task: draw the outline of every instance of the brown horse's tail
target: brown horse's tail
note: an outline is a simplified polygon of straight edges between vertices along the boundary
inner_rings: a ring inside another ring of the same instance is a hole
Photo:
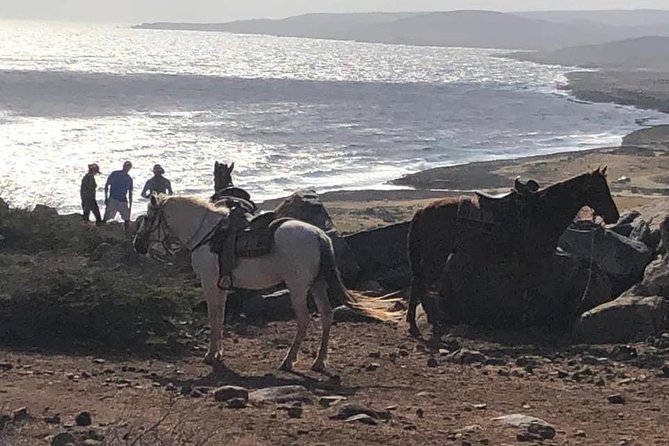
[[[391,295],[379,297],[371,297],[364,294],[346,289],[344,285],[338,268],[336,264],[333,246],[331,240],[325,235],[319,239],[320,247],[320,265],[318,277],[326,281],[328,297],[333,306],[336,307],[344,305],[359,311],[371,318],[384,322],[399,322],[402,318],[401,311],[393,311],[392,309],[400,299],[396,298]]]

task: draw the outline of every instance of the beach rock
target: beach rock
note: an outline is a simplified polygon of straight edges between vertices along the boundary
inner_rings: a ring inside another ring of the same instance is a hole
[[[358,281],[365,281],[374,280],[387,289],[399,289],[408,286],[411,278],[406,246],[409,222],[404,222],[378,228],[359,232],[343,237],[355,254],[360,270]]]
[[[629,238],[590,222],[582,221],[572,225],[564,232],[558,243],[559,248],[578,257],[593,261],[612,278],[614,294],[619,294],[642,279],[644,270],[651,260],[654,252],[641,241]]]
[[[320,398],[318,402],[320,406],[324,408],[328,408],[347,400],[346,396],[334,395],[332,396],[324,396]]]
[[[607,399],[611,404],[625,404],[626,400],[624,396],[621,394],[615,394],[608,396]]]
[[[583,343],[620,343],[641,340],[666,328],[669,317],[669,302],[662,297],[658,296],[645,297],[632,295],[623,295],[615,300],[599,306],[583,314],[575,327],[575,335]]]
[[[38,204],[33,209],[32,213],[40,218],[53,218],[59,216],[56,208],[51,207],[44,205]]]
[[[236,397],[238,398],[233,398],[226,400],[226,407],[230,409],[242,409],[246,407],[247,405],[247,399],[243,398],[240,398]]]
[[[486,356],[482,353],[478,351],[462,348],[446,356],[446,359],[450,362],[459,364],[463,364],[486,363]]]
[[[663,257],[665,258],[658,258],[649,264],[645,270],[643,281],[639,285],[634,287],[634,294],[645,296],[650,296],[654,295],[663,297],[669,299],[669,258]]]
[[[12,416],[13,421],[19,423],[25,421],[29,419],[29,416],[28,411],[26,407],[22,407],[13,411]]]
[[[270,387],[257,390],[248,394],[248,399],[253,403],[283,403],[299,401],[310,402],[315,398],[305,387],[297,385],[290,385],[286,386]]]
[[[240,398],[245,400],[249,400],[249,393],[247,389],[243,387],[230,385],[217,388],[214,392],[214,398],[216,401],[223,402],[236,398]]]
[[[360,269],[354,253],[346,241],[336,229],[332,220],[316,192],[312,190],[302,190],[294,193],[289,197],[274,210],[276,218],[291,217],[306,222],[318,227],[326,232],[333,242],[337,264],[344,280],[347,285],[354,283],[357,279]],[[341,305],[342,301],[337,303],[333,302],[332,305]]]
[[[359,423],[369,425],[378,425],[378,421],[374,418],[366,414],[358,414],[350,417],[345,420],[346,423]]]

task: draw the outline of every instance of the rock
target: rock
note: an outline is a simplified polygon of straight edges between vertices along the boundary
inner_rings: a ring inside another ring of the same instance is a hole
[[[360,311],[352,308],[345,305],[341,305],[333,309],[333,315],[334,321],[339,322],[346,322],[369,323],[378,322],[378,320],[366,315]]]
[[[300,406],[293,406],[285,408],[287,414],[289,418],[301,418],[303,413],[303,408]]]
[[[21,408],[14,410],[12,414],[12,418],[14,422],[18,423],[29,420],[29,416],[28,411],[26,407],[21,407]]]
[[[430,356],[427,362],[427,367],[434,368],[439,366],[438,362],[434,356]]]
[[[577,430],[574,434],[574,436],[579,438],[583,438],[587,437],[587,435],[585,431],[581,430]]]
[[[236,398],[242,399],[246,401],[249,399],[249,394],[248,390],[243,387],[235,386],[224,386],[217,388],[214,392],[214,398],[216,401],[223,402]]]
[[[505,426],[527,429],[532,428],[533,432],[543,432],[547,434],[550,432],[554,433],[552,437],[542,437],[545,438],[553,438],[556,432],[555,428],[549,423],[539,418],[522,414],[511,414],[500,417],[493,418],[493,421],[497,421]]]
[[[663,298],[658,296],[646,297],[637,296],[626,293],[613,301],[601,305],[583,314],[580,318],[575,328],[575,335],[583,343],[613,343],[626,342],[644,339],[653,334],[667,327],[667,322],[669,318],[669,303]]]
[[[45,423],[50,424],[59,424],[61,423],[61,419],[59,414],[54,414],[56,415],[49,416],[45,416],[43,419]]]
[[[6,414],[0,414],[0,432],[8,425],[12,422],[12,417]]]
[[[517,433],[516,437],[519,442],[528,442],[541,441],[543,438],[538,434],[533,433],[528,431],[529,430],[522,430]]]
[[[242,409],[246,407],[247,405],[247,399],[245,398],[237,397],[233,397],[223,401],[227,402],[226,403],[226,407],[230,409]]]
[[[318,402],[320,406],[324,408],[328,408],[338,404],[348,399],[344,396],[335,395],[333,396],[324,396],[320,398]]]
[[[76,439],[72,434],[67,432],[57,434],[51,441],[51,446],[70,446],[76,444]]]
[[[337,231],[332,220],[316,192],[312,190],[303,190],[294,193],[280,204],[274,211],[277,218],[288,217],[294,218],[311,224],[318,227],[326,232],[331,239],[333,243],[337,265],[346,284],[350,285],[356,281],[359,273],[359,266],[357,262],[355,254],[346,241]],[[339,306],[344,302],[330,302],[334,306]]]
[[[366,414],[361,413],[347,418],[345,421],[347,423],[359,423],[369,425],[377,425],[378,423],[377,419],[374,418]]]
[[[486,356],[478,351],[462,348],[446,356],[447,360],[454,363],[463,364],[486,363]]]
[[[44,205],[38,204],[33,209],[32,213],[42,219],[46,218],[47,219],[57,217],[58,215],[57,209]]]
[[[638,357],[638,353],[635,347],[627,345],[616,345],[610,350],[609,356],[612,360],[617,361],[626,361],[631,360]]]
[[[371,280],[378,281],[385,289],[400,289],[409,285],[411,276],[406,247],[409,222],[403,222],[374,229],[362,231],[343,237],[356,255],[357,262],[360,266],[360,272],[358,277],[359,281]]]
[[[82,446],[98,446],[102,445],[102,442],[94,439],[87,439],[83,441]]]
[[[365,367],[365,370],[370,371],[376,371],[379,367],[380,369],[380,364],[378,363],[372,363]]]
[[[669,362],[665,362],[661,369],[660,370],[659,376],[665,378],[669,378]]]
[[[276,403],[284,403],[298,401],[311,402],[314,397],[305,387],[297,385],[270,387],[257,390],[248,394],[249,401],[256,403],[267,403],[271,402]]]
[[[77,426],[90,426],[92,423],[92,417],[90,413],[86,411],[84,411],[80,413],[75,417],[75,422]]]
[[[12,369],[13,367],[14,366],[10,363],[6,362],[0,362],[0,371],[8,371]]]
[[[626,400],[624,396],[621,394],[615,394],[608,396],[607,399],[611,404],[625,404]]]
[[[588,260],[592,260],[612,278],[614,285],[614,295],[623,291],[643,279],[644,270],[651,260],[653,253],[650,248],[640,241],[629,238],[590,222],[583,221],[574,224],[567,229],[559,240],[558,247],[566,252]]]
[[[541,439],[553,439],[556,435],[556,431],[554,427],[548,424],[544,423],[540,423],[532,422],[527,428],[528,432],[534,434],[539,435]]]
[[[390,412],[386,411],[378,411],[364,406],[353,404],[347,404],[340,407],[336,414],[330,418],[336,419],[345,420],[356,415],[363,414],[367,415],[376,420],[388,420],[391,416]]]

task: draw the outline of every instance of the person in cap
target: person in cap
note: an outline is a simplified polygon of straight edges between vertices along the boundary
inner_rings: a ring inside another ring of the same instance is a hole
[[[161,165],[155,164],[152,169],[154,176],[148,180],[147,180],[141,193],[141,196],[148,199],[152,193],[173,195],[171,183],[168,179],[163,176],[165,172]]]
[[[100,174],[100,169],[97,163],[88,164],[88,171],[81,180],[80,193],[84,222],[89,222],[90,213],[92,212],[96,220],[96,225],[100,226],[104,223],[102,219],[96,198],[97,184],[94,176]]]
[[[120,214],[124,222],[125,233],[129,233],[133,195],[133,180],[128,173],[132,167],[131,161],[125,161],[122,169],[112,172],[109,176],[105,185],[105,201],[106,207],[104,217],[105,222],[116,217],[116,213]]]

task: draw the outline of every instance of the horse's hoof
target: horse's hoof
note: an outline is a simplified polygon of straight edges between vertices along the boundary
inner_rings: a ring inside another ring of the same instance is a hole
[[[285,361],[284,360],[278,368],[278,370],[287,372],[291,372],[293,370],[293,366],[292,363]]]
[[[325,365],[324,361],[317,361],[319,360],[315,361],[311,367],[311,369],[312,371],[320,373],[324,371],[325,369]]]
[[[417,326],[413,326],[409,328],[409,335],[415,338],[420,338],[422,337],[422,333],[421,332],[418,328]]]

